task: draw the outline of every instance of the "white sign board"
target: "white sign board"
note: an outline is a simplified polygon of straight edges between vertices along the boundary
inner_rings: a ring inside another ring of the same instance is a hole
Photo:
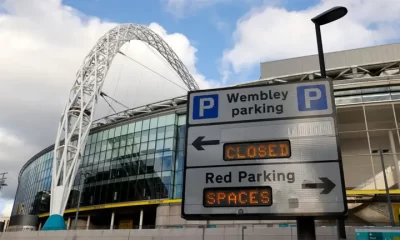
[[[190,92],[187,119],[186,146],[184,169],[184,185],[182,209],[182,216],[187,219],[197,220],[208,219],[290,219],[298,216],[333,217],[343,216],[347,211],[342,165],[337,136],[335,108],[331,83],[325,80],[320,81],[302,82],[287,84],[239,87]]]

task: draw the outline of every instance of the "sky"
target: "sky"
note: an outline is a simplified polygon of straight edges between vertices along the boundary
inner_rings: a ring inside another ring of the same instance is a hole
[[[182,61],[202,89],[230,85],[260,79],[259,64],[263,62],[314,54],[317,52],[314,28],[311,18],[334,6],[340,5],[348,8],[349,12],[345,17],[322,28],[325,52],[400,42],[400,1],[396,0],[145,0],[4,0],[0,0],[0,71],[1,75],[0,104],[0,172],[8,172],[7,186],[0,191],[0,216],[9,216],[18,183],[18,174],[24,163],[41,150],[54,143],[60,115],[68,99],[68,93],[75,80],[75,75],[86,56],[99,38],[121,23],[134,23],[143,25],[159,35],[173,50]],[[132,41],[120,49],[126,56],[119,54],[114,57],[102,91],[130,108],[186,94],[186,86],[175,72],[157,52],[144,42]],[[98,118],[114,113],[100,97],[95,115]],[[112,103],[116,111],[124,110],[122,106]]]

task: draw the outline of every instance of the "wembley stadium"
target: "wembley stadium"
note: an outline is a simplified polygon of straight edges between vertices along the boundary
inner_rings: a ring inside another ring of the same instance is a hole
[[[177,97],[131,109],[93,121],[86,142],[80,164],[76,172],[63,217],[68,229],[73,227],[80,194],[79,217],[76,228],[87,229],[178,228],[203,225],[256,224],[268,224],[272,226],[289,222],[281,221],[186,221],[181,216],[181,207],[187,96]],[[328,77],[333,80],[338,119],[339,137],[342,155],[349,212],[347,223],[355,225],[381,225],[389,222],[389,216],[381,161],[379,150],[382,150],[390,193],[395,222],[399,224],[400,204],[400,190],[398,184],[400,180],[400,170],[398,160],[400,156],[400,44],[384,45],[329,53],[325,54]],[[51,145],[45,148],[26,162],[19,173],[19,183],[8,229],[24,227],[41,228],[49,217],[51,201],[52,170],[55,145]],[[261,63],[259,80],[248,82],[240,85],[285,83],[299,81],[311,81],[320,78],[318,56],[314,55]]]

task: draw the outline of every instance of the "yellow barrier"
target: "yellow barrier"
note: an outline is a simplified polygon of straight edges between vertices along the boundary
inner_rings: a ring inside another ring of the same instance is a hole
[[[80,208],[79,211],[87,211],[101,209],[118,208],[123,207],[138,206],[149,205],[160,204],[177,203],[181,203],[182,199],[165,199],[163,200],[157,200],[139,201],[127,202],[107,204],[91,206],[85,206]],[[346,190],[346,195],[381,195],[386,194],[386,190]],[[400,194],[400,189],[389,190],[390,195],[391,194]],[[68,209],[63,213],[71,213],[76,212],[76,211],[75,207],[74,209]],[[39,217],[45,217],[49,216],[49,213],[43,213],[45,214],[40,214]]]
[[[141,201],[125,202],[108,204],[89,206],[80,207],[79,211],[87,211],[101,209],[118,208],[122,207],[139,206],[148,205],[161,204],[176,203],[180,203],[181,199],[164,199],[159,200],[155,200]],[[76,212],[76,211],[75,207],[74,209],[68,209],[63,213],[71,213]],[[39,217],[45,217],[49,216],[49,213],[43,213],[45,214],[40,214]]]
[[[381,195],[386,194],[386,191],[384,190],[346,190],[346,195]],[[389,190],[389,193],[392,194],[400,194],[400,189],[392,189],[394,190]]]

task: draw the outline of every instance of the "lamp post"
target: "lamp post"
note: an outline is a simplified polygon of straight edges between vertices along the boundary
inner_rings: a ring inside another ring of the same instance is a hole
[[[79,212],[80,205],[82,192],[83,192],[83,188],[85,180],[91,175],[91,173],[87,171],[83,172],[81,172],[81,184],[79,194],[77,206],[75,218],[74,223],[75,230],[77,229],[77,225]],[[82,180],[83,177],[83,182]]]
[[[339,6],[340,7],[334,7],[326,11],[311,19],[311,20],[315,25],[316,36],[317,40],[318,52],[320,68],[321,76],[322,78],[326,78],[326,72],[323,49],[321,33],[320,26],[323,25],[330,23],[337,20],[341,18],[347,14],[347,8]]]
[[[383,172],[385,188],[387,198],[388,206],[388,211],[390,219],[390,222],[392,227],[395,225],[393,213],[392,204],[389,190],[386,173],[386,170],[384,162],[383,152],[380,146],[378,151],[379,151],[382,168]]]
[[[322,13],[311,19],[311,20],[315,25],[315,29],[317,42],[319,62],[320,68],[321,78],[327,78],[326,71],[324,56],[321,32],[320,26],[328,24],[337,20],[345,16],[348,12],[347,8],[341,6],[337,6],[330,9]],[[339,239],[346,239],[346,236],[344,220],[343,218],[337,220],[337,231]],[[308,227],[312,228],[314,224],[314,220],[309,218],[309,224],[302,223],[309,226]],[[314,240],[316,238],[315,233],[315,228],[313,233],[311,229],[310,230],[311,235]],[[307,231],[306,233],[301,233],[301,235],[307,235]],[[310,236],[308,236],[303,239],[309,239]]]
[[[7,172],[3,172],[5,173],[0,173],[0,191],[3,187],[8,186],[5,182],[6,179],[8,179],[4,176],[9,173]]]

